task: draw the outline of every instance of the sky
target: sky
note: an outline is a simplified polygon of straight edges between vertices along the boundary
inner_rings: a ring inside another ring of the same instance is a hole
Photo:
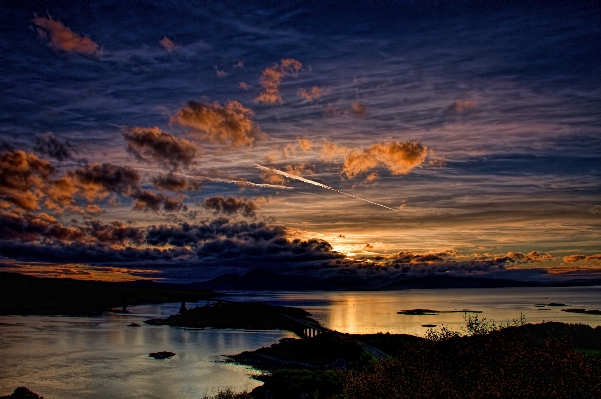
[[[0,45],[3,61],[0,65],[0,270],[71,278],[117,280],[201,281],[226,273],[241,273],[259,267],[278,272],[328,277],[350,276],[394,278],[440,274],[539,280],[601,278],[601,10],[598,2],[389,3],[139,2],[11,2],[2,7]]]

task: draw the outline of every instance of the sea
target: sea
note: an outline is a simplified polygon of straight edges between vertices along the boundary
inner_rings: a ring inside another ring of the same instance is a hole
[[[144,320],[178,313],[180,303],[131,306],[125,313],[116,309],[93,317],[37,316],[0,316],[0,395],[10,394],[17,386],[25,386],[48,399],[73,398],[200,398],[228,388],[237,391],[251,390],[262,383],[252,378],[261,373],[248,367],[227,362],[226,356],[271,345],[284,338],[296,337],[292,332],[284,331],[217,329],[195,329],[145,325]],[[527,322],[536,323],[547,321],[601,325],[601,315],[564,312],[566,308],[601,309],[601,287],[405,290],[401,291],[316,291],[305,292],[281,291],[229,291],[226,299],[240,301],[256,301],[270,304],[300,307],[310,312],[313,318],[330,329],[350,333],[399,333],[423,336],[428,328],[438,328],[443,325],[460,332],[468,314],[500,324],[525,316]],[[428,309],[441,313],[417,316],[405,315],[397,312],[412,309]],[[159,360],[149,357],[149,352],[170,351],[177,354],[170,359]],[[204,306],[207,301],[187,303],[187,307]],[[135,322],[141,327],[129,327]]]

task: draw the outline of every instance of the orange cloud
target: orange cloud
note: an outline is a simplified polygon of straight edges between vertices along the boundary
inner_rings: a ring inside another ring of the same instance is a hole
[[[532,251],[526,254],[519,252],[507,252],[506,257],[519,262],[537,262],[553,260],[556,259],[552,255],[542,252]]]
[[[15,206],[28,211],[39,209],[39,202],[44,195],[44,191],[48,184],[50,175],[54,173],[55,169],[48,161],[41,159],[32,153],[26,153],[21,150],[13,150],[0,155],[0,199]]]
[[[261,178],[265,183],[275,185],[283,185],[286,183],[286,179],[282,176],[274,173],[265,172],[262,172],[260,175]]]
[[[290,174],[295,176],[310,175],[314,174],[314,171],[308,168],[307,167],[305,162],[302,163],[298,165],[286,165],[285,167],[285,171]]]
[[[223,70],[217,69],[216,68],[216,73],[218,77],[224,77],[228,76],[228,73]]]
[[[250,87],[247,83],[243,82],[239,82],[239,87],[244,90],[249,90],[250,88]]]
[[[358,102],[354,102],[351,108],[351,111],[352,115],[359,118],[363,118],[365,116],[366,110],[365,106]]]
[[[101,50],[99,45],[86,36],[82,36],[75,33],[60,22],[49,17],[48,18],[40,17],[35,17],[34,22],[38,29],[38,32],[41,36],[50,40],[49,45],[57,50],[69,52],[75,52],[97,56],[101,55]]]
[[[300,149],[304,152],[306,152],[312,149],[313,145],[312,141],[308,139],[299,139],[298,142]]]
[[[216,102],[212,104],[205,104],[194,101],[189,101],[187,105],[178,111],[175,115],[171,117],[170,121],[189,127],[204,133],[206,138],[213,142],[229,145],[233,147],[244,146],[251,146],[257,141],[266,137],[265,133],[261,130],[257,122],[253,120],[254,113],[237,101],[229,101],[224,107]]]
[[[177,46],[174,42],[167,37],[165,36],[163,39],[159,40],[160,45],[164,48],[169,52],[173,51]]]
[[[601,260],[601,254],[591,255],[590,256],[579,254],[573,254],[575,255],[570,255],[563,257],[563,261],[567,263],[572,263],[584,260],[586,262],[592,261]]]
[[[427,148],[416,142],[387,142],[374,145],[364,150],[353,149],[345,158],[342,171],[350,180],[359,174],[382,165],[388,168],[395,175],[407,173],[424,162],[427,154]]]
[[[254,101],[268,105],[281,105],[283,101],[280,94],[279,89],[283,77],[297,72],[302,68],[302,64],[297,60],[289,58],[290,59],[282,59],[279,64],[264,69],[259,80],[261,85],[264,89]]]
[[[298,93],[300,97],[308,101],[313,101],[313,100],[321,97],[325,92],[324,90],[314,85],[311,89],[307,90],[303,89],[299,89]]]
[[[322,158],[326,161],[330,161],[337,157],[346,155],[353,150],[346,147],[340,146],[332,142],[325,140],[321,144],[320,154]]]
[[[372,172],[366,177],[366,181],[374,181],[378,179],[379,177],[379,176],[376,172]]]

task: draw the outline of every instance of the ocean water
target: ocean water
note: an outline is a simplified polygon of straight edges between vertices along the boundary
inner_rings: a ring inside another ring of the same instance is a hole
[[[48,399],[72,397],[85,398],[196,398],[217,393],[220,389],[249,390],[261,383],[249,377],[258,372],[243,366],[224,363],[222,356],[273,344],[282,338],[295,336],[287,331],[195,330],[162,326],[149,326],[142,323],[146,319],[178,313],[179,303],[131,307],[127,313],[108,312],[96,317],[0,316],[0,394],[7,394],[19,386],[26,386]],[[421,308],[443,311],[465,309],[482,311],[479,317],[501,323],[525,315],[528,322],[557,321],[601,325],[601,316],[561,312],[562,307],[537,307],[536,304],[563,303],[570,307],[601,309],[601,287],[571,287],[567,288],[520,288],[421,290],[365,292],[229,292],[229,300],[254,301],[305,308],[326,327],[343,332],[356,333],[390,332],[423,335],[426,330],[421,324],[444,324],[458,331],[464,322],[462,313],[444,313],[428,316],[409,316],[397,314],[399,310]],[[156,360],[148,357],[148,353],[163,350],[175,352],[176,356],[168,360]],[[127,327],[132,321],[143,325],[137,328]],[[187,306],[203,305],[205,301]]]

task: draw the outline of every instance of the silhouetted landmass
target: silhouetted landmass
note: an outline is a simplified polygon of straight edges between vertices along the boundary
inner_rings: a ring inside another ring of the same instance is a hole
[[[151,325],[164,325],[194,328],[227,328],[264,330],[265,329],[281,329],[293,331],[299,331],[300,325],[286,316],[309,322],[318,325],[316,321],[309,318],[310,314],[306,311],[300,308],[276,306],[256,303],[232,302],[220,301],[215,303],[211,303],[201,307],[196,307],[175,315],[170,316],[164,319],[151,319],[144,322]]]
[[[305,275],[284,275],[271,272],[261,269],[254,269],[243,275],[225,274],[209,281],[192,283],[189,285],[195,288],[211,290],[321,290],[392,290],[417,289],[468,288],[493,288],[516,287],[552,287],[601,285],[601,280],[592,280],[584,281],[578,280],[550,283],[532,282],[504,279],[450,276],[446,275],[430,275],[419,277],[411,277],[403,276],[391,282],[389,278],[379,277],[368,279],[363,279],[357,276],[343,276],[322,279]]]
[[[484,397],[513,398],[570,397],[586,398],[601,397],[601,327],[593,328],[587,325],[574,325],[552,322],[503,328],[485,333],[436,341],[404,334],[376,334],[360,335],[325,333],[309,339],[285,340],[266,348],[231,356],[232,361],[253,366],[269,373],[257,378],[265,383],[251,392],[254,398],[265,398],[268,391],[273,399],[299,397],[303,394],[314,397],[318,391],[320,398],[344,397],[350,399],[395,398],[451,398]],[[370,345],[388,354],[388,358],[377,361],[359,346],[358,342]]]
[[[0,395],[0,399],[43,399],[43,396],[41,396],[37,394],[25,387],[17,387],[11,395],[1,396]]]
[[[566,309],[562,309],[563,312],[567,312],[584,314],[597,315],[601,315],[601,310],[589,310],[582,308],[570,308]]]
[[[404,310],[397,312],[397,314],[408,315],[413,315],[411,316],[420,315],[437,315],[441,313],[482,313],[482,311],[468,310],[469,309],[453,310],[440,311],[429,309],[410,309],[408,310]]]
[[[165,351],[162,351],[158,352],[153,352],[149,354],[149,357],[153,357],[153,358],[161,360],[164,359],[168,359],[176,355],[174,352]]]
[[[254,269],[241,276],[234,274],[225,274],[209,281],[204,282],[192,283],[191,285],[196,288],[215,290],[323,290],[332,289],[332,286],[326,282],[314,277],[306,276],[295,276],[282,275],[260,269]]]
[[[111,308],[135,305],[145,303],[156,303],[190,301],[195,301],[212,298],[216,296],[214,292],[196,290],[184,285],[163,285],[159,283],[115,283],[52,278],[39,278],[13,273],[0,273],[0,315],[12,314],[61,315],[85,315],[96,314]]]

